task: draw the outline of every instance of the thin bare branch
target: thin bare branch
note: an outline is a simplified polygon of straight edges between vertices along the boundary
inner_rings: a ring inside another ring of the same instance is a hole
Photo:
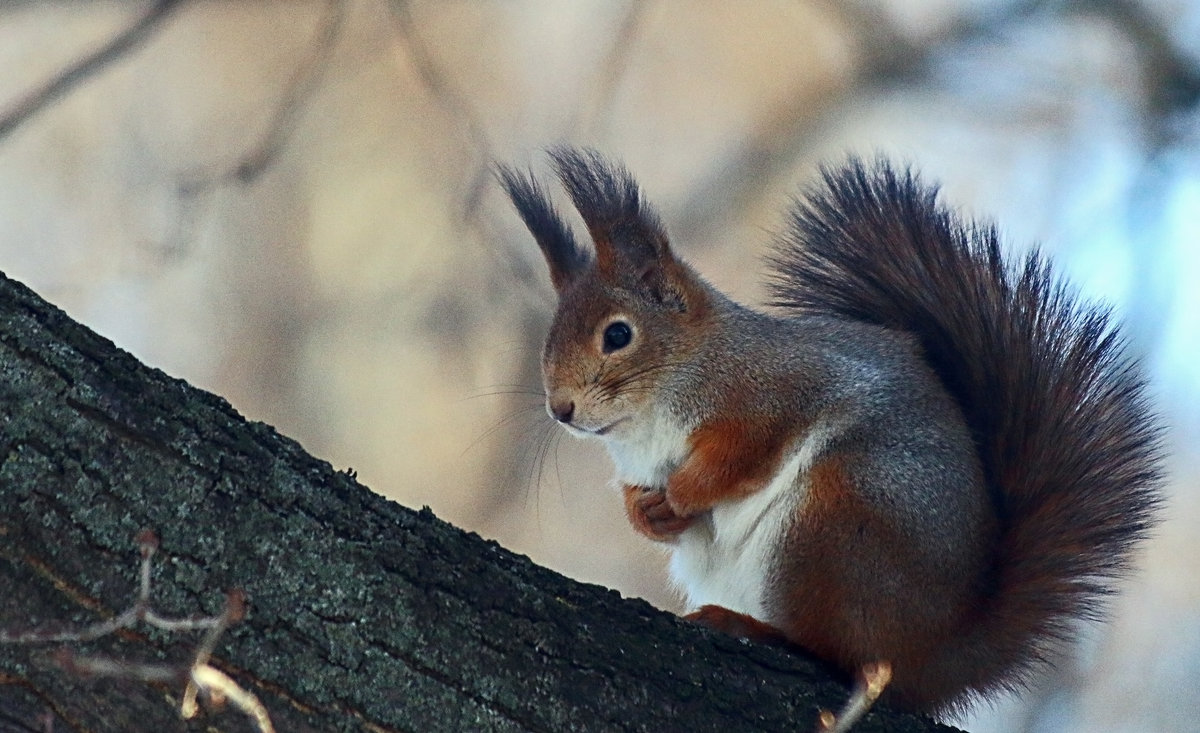
[[[418,32],[410,12],[407,0],[391,0],[389,7],[404,48],[418,75],[427,90],[449,118],[462,127],[476,159],[470,179],[466,183],[461,212],[462,219],[469,222],[476,214],[483,194],[491,179],[491,163],[495,158],[494,147],[472,106],[436,62],[428,47]]]
[[[181,206],[174,233],[167,238],[164,250],[176,254],[184,251],[198,222],[206,212],[214,189],[231,183],[252,184],[269,169],[286,147],[295,130],[298,119],[324,77],[344,26],[347,0],[328,0],[312,42],[310,52],[293,73],[263,135],[229,167],[202,169],[183,176],[176,189]]]
[[[580,106],[580,111],[571,122],[568,139],[580,134],[585,140],[594,137],[607,126],[613,107],[613,99],[634,57],[633,49],[641,35],[646,13],[652,4],[649,0],[633,0],[628,5],[609,46],[604,59],[599,66],[594,83],[595,87]]]
[[[194,667],[191,673],[192,682],[198,687],[206,691],[214,701],[227,701],[253,720],[261,733],[274,733],[274,729],[267,711],[258,698],[244,689],[233,679],[219,670],[207,664]],[[196,709],[183,710],[183,718],[188,719],[194,716]]]
[[[181,5],[184,0],[156,0],[141,17],[103,46],[75,61],[41,86],[29,92],[7,111],[0,115],[0,139],[4,138],[40,112],[62,98],[79,85],[147,41],[155,30],[160,27],[174,9]]]
[[[286,145],[288,139],[294,130],[297,119],[323,77],[344,24],[346,12],[346,0],[329,0],[312,45],[310,55],[294,73],[268,127],[267,132],[255,147],[246,153],[232,170],[232,175],[243,184],[253,182],[268,168]]]

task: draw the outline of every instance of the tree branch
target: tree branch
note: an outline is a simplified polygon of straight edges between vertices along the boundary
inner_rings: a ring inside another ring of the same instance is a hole
[[[837,709],[848,694],[817,665],[797,656],[715,635],[612,591],[573,582],[477,537],[377,496],[261,423],[247,423],[223,400],[144,366],[12,281],[0,276],[0,552],[0,626],[10,638],[54,622],[80,629],[117,616],[149,581],[130,540],[144,527],[159,534],[153,580],[155,613],[177,617],[221,614],[228,587],[245,591],[246,617],[225,632],[207,664],[260,701],[279,731],[807,730],[815,725],[819,708]],[[0,644],[0,724],[12,730],[249,730],[250,721],[236,710],[204,710],[196,721],[180,721],[178,683],[71,675],[53,663],[53,645]],[[196,641],[139,624],[93,640],[69,642],[72,655],[157,665],[196,657]],[[920,718],[874,709],[857,731],[946,731]]]

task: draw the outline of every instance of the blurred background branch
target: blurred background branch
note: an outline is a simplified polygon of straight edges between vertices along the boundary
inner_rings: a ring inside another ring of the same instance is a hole
[[[283,95],[272,116],[266,133],[255,147],[248,151],[233,169],[233,177],[243,183],[250,183],[256,180],[280,153],[297,123],[297,119],[314,92],[327,68],[342,28],[346,13],[346,0],[328,0],[324,14],[319,23],[309,56],[301,61],[285,88]]]
[[[461,128],[465,143],[473,148],[474,154],[459,215],[463,221],[473,221],[478,215],[483,193],[490,179],[491,166],[496,154],[484,126],[473,109],[470,102],[457,88],[454,82],[439,65],[432,50],[424,42],[411,14],[408,0],[390,0],[389,6],[402,49],[407,52],[409,60],[415,69],[425,90],[440,108],[451,125]]]
[[[6,137],[38,113],[111,64],[139,47],[168,18],[170,14],[183,0],[155,0],[148,9],[127,28],[96,50],[83,56],[19,99],[0,116],[0,139]]]

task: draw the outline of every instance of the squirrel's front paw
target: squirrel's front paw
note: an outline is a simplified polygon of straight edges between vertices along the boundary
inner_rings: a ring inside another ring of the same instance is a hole
[[[679,516],[667,500],[666,492],[633,485],[624,485],[625,505],[629,521],[637,531],[656,541],[671,541],[695,522],[696,516]]]

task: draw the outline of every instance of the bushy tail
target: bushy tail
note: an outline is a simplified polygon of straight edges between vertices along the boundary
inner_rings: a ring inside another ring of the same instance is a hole
[[[1123,355],[1124,344],[1106,310],[1077,301],[1036,250],[1014,267],[1003,263],[995,228],[966,222],[937,202],[937,190],[881,161],[870,166],[853,159],[843,170],[824,170],[824,185],[795,206],[788,231],[774,257],[774,305],[865,321],[915,334],[933,368],[962,407],[974,436],[1001,517],[1002,533],[985,602],[957,647],[934,663],[950,665],[969,690],[980,696],[1022,684],[1048,642],[1069,637],[1075,617],[1093,618],[1114,580],[1126,567],[1135,544],[1147,536],[1159,498],[1159,436],[1137,367]]]

